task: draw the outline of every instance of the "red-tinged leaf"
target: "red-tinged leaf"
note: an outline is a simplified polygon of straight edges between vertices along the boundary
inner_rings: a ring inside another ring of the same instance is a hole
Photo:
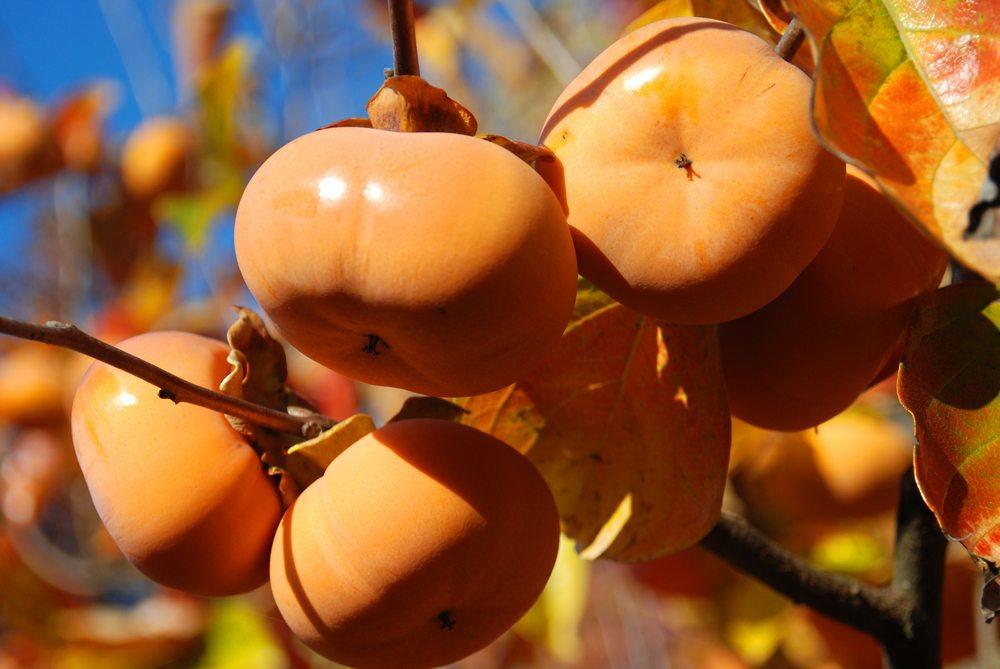
[[[560,511],[564,532],[576,541],[584,557],[633,561],[649,559],[688,547],[698,541],[715,524],[720,511],[730,444],[730,424],[721,375],[716,335],[713,328],[664,326],[610,301],[607,297],[586,288],[579,294],[576,314],[552,359],[528,379],[500,391],[458,401],[470,412],[462,421],[494,435],[526,454],[542,472],[552,489]]]
[[[957,284],[937,291],[922,303],[910,327],[898,383],[899,398],[914,417],[918,445],[915,452],[915,473],[924,498],[947,534],[961,541],[975,557],[1000,564],[1000,425],[1000,291],[985,281]]]
[[[815,123],[824,140],[833,148],[874,175],[890,197],[932,235],[942,241],[961,262],[993,281],[1000,280],[1000,230],[967,238],[968,212],[978,198],[987,173],[987,163],[1000,134],[1000,4],[993,0],[826,0],[820,3],[804,0],[788,0],[789,8],[804,22],[818,50],[814,104]]]

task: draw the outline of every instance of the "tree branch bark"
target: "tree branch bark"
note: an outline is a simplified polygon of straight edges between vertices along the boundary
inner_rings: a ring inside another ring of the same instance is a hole
[[[892,590],[907,602],[906,612],[900,636],[881,638],[887,665],[892,669],[933,669],[941,666],[940,651],[941,615],[945,557],[947,542],[933,514],[926,505],[916,484],[914,473],[910,468],[901,481],[897,522]]]
[[[724,513],[717,524],[701,542],[701,546],[725,561],[734,568],[758,580],[797,603],[806,605],[830,618],[880,639],[898,636],[907,619],[906,603],[890,591],[868,585],[844,576],[823,572],[772,540],[738,516]]]
[[[840,575],[822,572],[769,538],[738,516],[724,513],[717,524],[701,542],[701,546],[727,562],[734,568],[760,581],[796,603],[807,605],[825,616],[870,635],[882,644],[889,669],[936,669],[940,667],[940,631],[946,540],[934,516],[922,499],[911,468],[901,482],[897,520],[893,580],[890,586],[880,589]]]
[[[335,424],[332,419],[319,415],[297,416],[256,404],[196,385],[90,335],[71,324],[53,321],[43,324],[32,324],[0,316],[0,333],[73,350],[129,373],[159,388],[161,397],[177,403],[186,402],[243,419],[257,425],[274,430],[307,437],[313,436]]]

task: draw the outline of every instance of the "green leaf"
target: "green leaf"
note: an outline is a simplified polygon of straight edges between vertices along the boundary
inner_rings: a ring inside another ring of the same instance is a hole
[[[954,285],[937,291],[922,303],[909,330],[898,384],[899,398],[914,418],[918,443],[915,453],[915,472],[923,497],[946,533],[962,542],[974,557],[1000,564],[1000,386],[1000,294],[996,286],[982,281]]]

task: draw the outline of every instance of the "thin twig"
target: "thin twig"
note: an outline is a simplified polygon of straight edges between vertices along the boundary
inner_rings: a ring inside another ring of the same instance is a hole
[[[240,418],[259,426],[282,432],[310,437],[334,425],[334,420],[319,415],[297,416],[263,406],[191,383],[152,364],[90,335],[71,324],[53,321],[42,324],[33,324],[0,316],[0,333],[73,350],[117,368],[146,381],[160,389],[159,396],[177,403],[185,402]]]
[[[805,35],[803,27],[800,21],[794,16],[787,26],[775,48],[775,52],[784,60],[789,61],[792,59],[804,40]]]
[[[941,666],[940,646],[942,595],[947,542],[933,514],[926,505],[915,482],[914,471],[910,469],[903,478],[900,487],[894,560],[894,575],[891,587],[907,604],[902,636],[882,639],[887,664],[892,669],[934,669]]]
[[[767,537],[739,516],[724,513],[717,524],[701,542],[701,546],[718,556],[736,569],[753,577],[797,603],[804,604],[828,617],[880,639],[898,638],[908,618],[906,603],[892,591],[871,586],[850,578],[821,571]]]
[[[414,26],[414,18],[412,0],[388,0],[388,11],[394,58],[394,67],[393,72],[396,76],[409,75],[419,76],[420,73]]]

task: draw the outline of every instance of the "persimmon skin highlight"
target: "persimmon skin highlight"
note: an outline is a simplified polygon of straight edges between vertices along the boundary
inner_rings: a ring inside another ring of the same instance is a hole
[[[448,133],[402,133],[360,128],[331,128],[301,136],[272,155],[251,179],[238,208],[235,236],[237,258],[247,285],[281,332],[303,353],[331,369],[365,382],[439,396],[475,395],[508,385],[538,366],[555,348],[572,312],[576,287],[576,264],[570,233],[557,198],[529,166],[509,152],[484,140]]]
[[[77,391],[72,412],[72,433],[77,457],[100,517],[123,554],[152,580],[173,588],[204,596],[224,596],[250,591],[266,582],[269,548],[282,512],[276,488],[266,475],[257,454],[221,414],[190,404],[176,404],[158,397],[158,388],[101,362],[93,364]],[[132,337],[118,347],[201,386],[216,387],[229,370],[227,346],[216,340],[182,332],[158,332]]]
[[[947,265],[947,254],[913,225],[890,202],[867,175],[851,165],[846,176],[844,207],[834,233],[819,255],[783,295],[759,311],[718,327],[728,397],[732,414],[753,425],[775,430],[794,431],[816,426],[846,409],[879,375],[894,352],[920,296],[937,288]]]
[[[558,546],[559,524],[555,503],[545,481],[525,457],[493,437],[472,428],[442,420],[414,419],[390,424],[356,442],[333,461],[322,478],[309,487],[288,510],[275,538],[271,563],[272,590],[280,612],[294,633],[314,650],[337,662],[360,668],[433,667],[451,663],[487,645],[518,620],[540,594],[553,567]]]
[[[832,230],[840,208],[844,163],[820,147],[811,130],[809,105],[811,82],[799,69],[781,60],[766,41],[726,23],[702,18],[681,18],[655,22],[622,38],[593,60],[557,99],[542,132],[541,141],[557,155],[558,162],[539,162],[538,169],[566,204],[581,273],[625,306],[654,317],[680,324],[720,323],[750,313],[777,297],[817,254]]]

